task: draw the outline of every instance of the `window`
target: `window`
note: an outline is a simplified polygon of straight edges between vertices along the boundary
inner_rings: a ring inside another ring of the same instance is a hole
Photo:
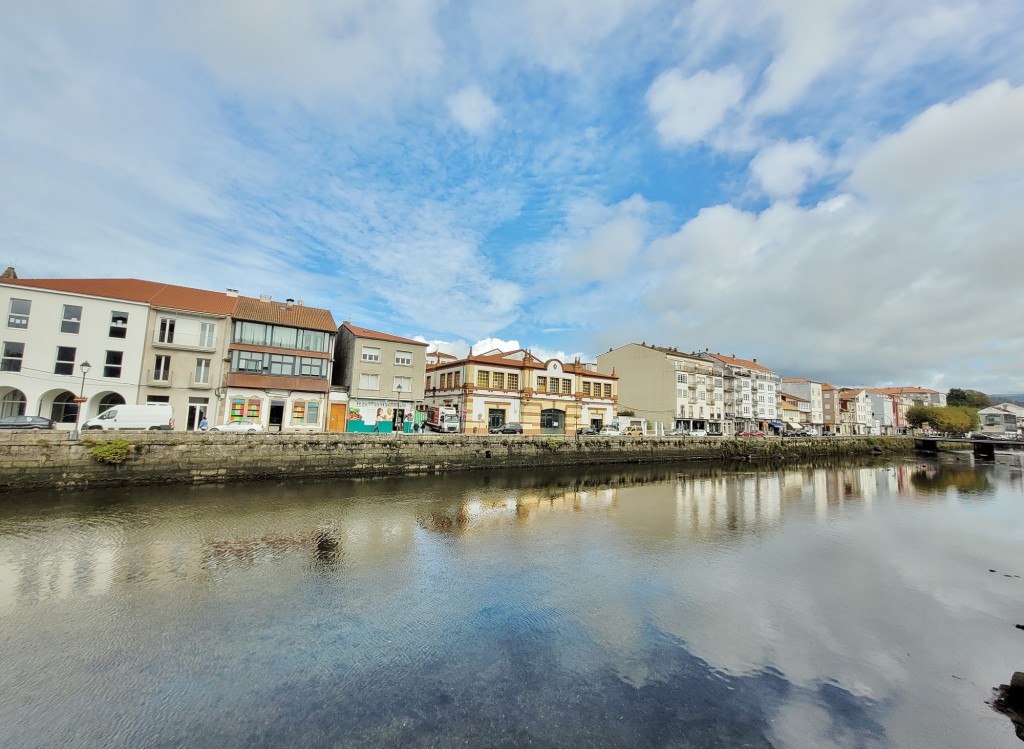
[[[461,372],[454,372],[454,378],[453,387],[457,388],[461,387]]]
[[[126,333],[128,321],[128,313],[119,311],[112,311],[108,336],[114,338],[126,338]]]
[[[507,388],[511,390],[519,390],[519,375],[510,373],[507,377]]]
[[[73,393],[66,391],[56,396],[53,401],[50,418],[59,423],[68,423],[73,424],[77,422],[79,408],[79,404],[75,401],[75,397]]]
[[[370,362],[379,363],[381,359],[381,349],[379,348],[363,346],[361,356],[361,360],[364,362]]]
[[[107,351],[106,354],[103,376],[111,378],[120,378],[122,370],[123,352],[117,351]]]
[[[498,372],[493,372],[491,376],[492,384],[492,388],[499,389],[503,389],[505,382],[505,377],[504,373]]]
[[[604,395],[605,398],[612,398],[612,386],[609,382],[603,385]]]
[[[155,359],[153,379],[159,381],[169,381],[170,377],[170,356],[164,355],[157,355]]]
[[[411,377],[403,376],[396,376],[393,380],[393,390],[402,392],[403,393],[411,393],[412,390]]]
[[[316,401],[295,401],[292,407],[292,423],[298,425],[304,424],[309,425],[317,425],[319,422],[319,403]]]
[[[287,355],[270,354],[269,374],[274,375],[279,375],[289,376],[294,374],[295,366],[295,357]]]
[[[241,351],[236,351],[232,353],[233,363],[232,370],[238,372],[262,373],[264,368],[264,353]]]
[[[2,358],[0,361],[0,371],[13,372],[20,372],[21,370],[24,351],[24,343],[20,342],[5,342],[3,343]]]
[[[677,373],[677,384],[687,384],[687,379],[688,377],[686,373]]]
[[[582,392],[585,397],[591,396],[591,382],[584,381],[582,385]]]
[[[559,393],[559,378],[549,378],[548,387],[548,392],[553,393]]]
[[[698,399],[702,401],[706,400],[706,392],[705,390],[701,390],[699,391],[698,392]]]
[[[298,348],[302,350],[319,352],[323,352],[327,351],[328,334],[320,331],[302,330],[298,330]]]
[[[170,397],[166,395],[147,395],[147,404],[158,403],[169,403]]]
[[[299,361],[300,370],[299,375],[305,377],[326,377],[326,360],[316,359],[306,357],[302,357]]]
[[[296,349],[298,345],[298,335],[299,331],[297,329],[277,326],[272,326],[270,332],[271,336],[270,345],[280,348]]]
[[[401,366],[412,366],[412,352],[408,351],[396,351],[395,356],[395,364]]]
[[[361,389],[372,390],[379,390],[379,380],[380,374],[361,373],[359,386]]]
[[[72,347],[58,347],[54,373],[64,375],[70,375],[74,373],[74,366],[76,354],[76,349]]]
[[[31,307],[31,300],[15,299],[10,299],[10,305],[8,323],[8,327],[13,328],[27,328],[28,326]]]
[[[572,391],[572,380],[568,379],[563,379],[561,386],[561,393],[564,395],[570,395]]]
[[[205,348],[211,348],[215,347],[216,334],[215,336],[216,326],[214,323],[201,323],[200,328],[199,346]]]
[[[211,360],[204,358],[198,358],[196,361],[196,365],[194,375],[194,382],[197,384],[208,384],[210,380]]]
[[[547,376],[537,376],[537,391],[545,391],[547,387]]]
[[[19,390],[14,389],[8,392],[0,402],[0,417],[15,416],[25,415],[27,407],[27,400],[24,394]]]
[[[158,342],[170,344],[174,342],[175,319],[171,318],[161,318],[159,322],[158,335]]]
[[[80,326],[82,315],[82,307],[74,305],[63,305],[63,314],[60,331],[64,333],[79,334]]]
[[[478,387],[487,388],[489,387],[489,371],[477,371],[477,381],[476,383]]]
[[[432,376],[429,375],[426,377],[426,381],[425,386],[427,390],[432,389]]]

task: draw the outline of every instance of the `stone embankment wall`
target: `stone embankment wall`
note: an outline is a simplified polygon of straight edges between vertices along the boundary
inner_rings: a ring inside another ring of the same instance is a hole
[[[0,434],[0,493],[44,489],[73,489],[161,483],[209,483],[268,479],[384,476],[500,468],[723,460],[796,460],[819,457],[913,452],[913,440],[909,438],[743,439],[618,438],[557,436],[528,436],[403,435],[285,434],[236,435],[159,432],[87,434],[81,442],[71,441],[65,433],[12,433]],[[96,457],[111,440],[127,440],[131,450],[120,464],[104,463]]]

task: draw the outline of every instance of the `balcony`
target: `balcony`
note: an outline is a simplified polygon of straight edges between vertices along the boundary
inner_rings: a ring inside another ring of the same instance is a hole
[[[208,376],[207,376],[205,380],[197,380],[194,372],[190,377],[190,388],[193,389],[207,390],[212,389],[212,385]]]
[[[169,370],[146,370],[145,384],[150,387],[162,387],[167,388],[172,387],[172,372]]]

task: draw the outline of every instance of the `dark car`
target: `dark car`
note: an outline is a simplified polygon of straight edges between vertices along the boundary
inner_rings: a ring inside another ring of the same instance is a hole
[[[584,427],[577,429],[577,435],[582,436],[594,436],[598,435],[598,430],[592,427]]]
[[[506,423],[492,428],[488,431],[492,434],[523,434],[523,428],[521,424],[517,423]]]
[[[33,430],[54,429],[56,425],[55,421],[51,419],[39,416],[33,416],[24,415],[20,416],[11,416],[0,418],[0,429],[28,429]]]

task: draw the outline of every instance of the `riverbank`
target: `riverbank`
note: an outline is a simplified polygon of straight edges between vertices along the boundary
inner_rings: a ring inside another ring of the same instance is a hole
[[[0,493],[52,489],[64,490],[146,484],[239,482],[243,481],[408,475],[503,468],[699,461],[784,461],[877,454],[911,454],[914,447],[912,438],[892,437],[785,439],[576,438],[571,436],[443,435],[390,436],[347,434],[280,434],[236,435],[163,432],[122,433],[70,440],[65,433],[4,434],[0,440]]]

